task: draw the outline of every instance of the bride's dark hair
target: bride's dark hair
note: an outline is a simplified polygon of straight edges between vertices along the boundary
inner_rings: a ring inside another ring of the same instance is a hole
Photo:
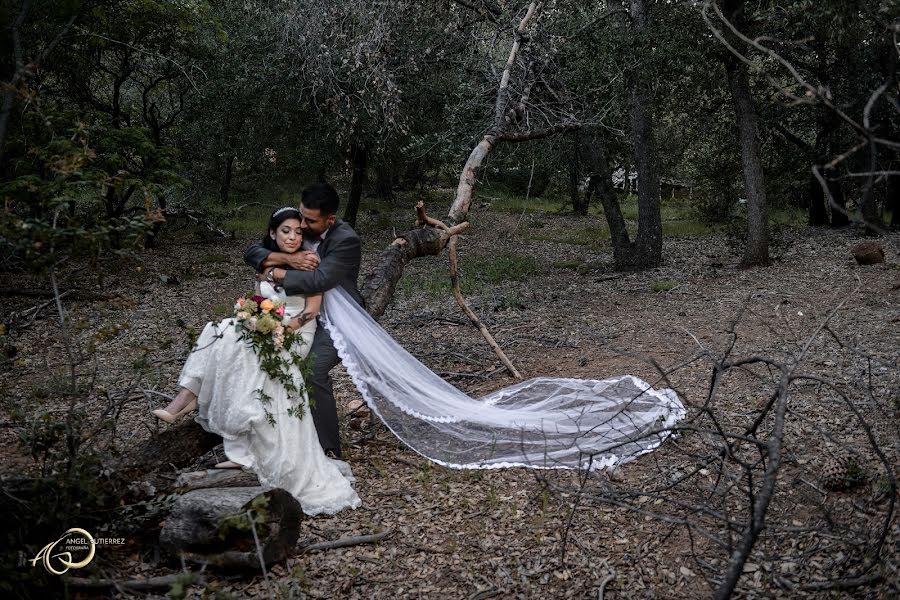
[[[292,218],[300,220],[301,216],[298,209],[291,207],[284,207],[276,210],[270,217],[267,229],[262,238],[262,246],[266,249],[272,251],[280,251],[274,239],[271,238],[271,232],[276,230],[281,223],[288,219]]]

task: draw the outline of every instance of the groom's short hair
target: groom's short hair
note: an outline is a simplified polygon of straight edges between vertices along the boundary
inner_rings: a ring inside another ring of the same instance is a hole
[[[327,183],[313,183],[305,188],[302,192],[301,202],[304,207],[308,209],[319,210],[322,215],[327,216],[336,214],[339,206],[339,197],[337,192],[334,187]]]

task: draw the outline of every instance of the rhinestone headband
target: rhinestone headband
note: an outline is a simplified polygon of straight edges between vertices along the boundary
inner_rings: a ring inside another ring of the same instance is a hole
[[[274,217],[286,211],[292,211],[299,212],[297,208],[289,206],[286,206],[279,209],[273,213],[272,217]]]

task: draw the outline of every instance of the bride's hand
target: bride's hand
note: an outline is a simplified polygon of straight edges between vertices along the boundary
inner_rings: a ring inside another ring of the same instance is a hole
[[[297,317],[300,321],[301,326],[314,319],[319,315],[318,311],[314,312],[303,312]]]
[[[292,268],[305,271],[311,271],[317,268],[320,260],[317,254],[311,251],[299,251],[288,256],[288,263]]]
[[[300,325],[299,319],[300,318],[296,317],[291,319],[284,323],[285,329],[292,333],[299,329]]]

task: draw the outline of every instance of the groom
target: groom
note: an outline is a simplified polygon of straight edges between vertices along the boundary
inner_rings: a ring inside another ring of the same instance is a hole
[[[303,251],[292,254],[268,251],[259,243],[254,243],[244,254],[245,262],[267,277],[269,281],[282,285],[288,295],[306,294],[323,292],[336,286],[342,286],[359,305],[365,305],[357,287],[361,256],[360,239],[350,225],[335,217],[340,203],[337,191],[329,184],[316,182],[303,190],[299,209],[303,234]],[[314,405],[311,410],[320,443],[326,454],[341,459],[338,419],[330,371],[340,360],[327,330],[321,325],[317,328],[311,348],[314,359],[311,380]],[[290,269],[280,268],[286,264]]]

